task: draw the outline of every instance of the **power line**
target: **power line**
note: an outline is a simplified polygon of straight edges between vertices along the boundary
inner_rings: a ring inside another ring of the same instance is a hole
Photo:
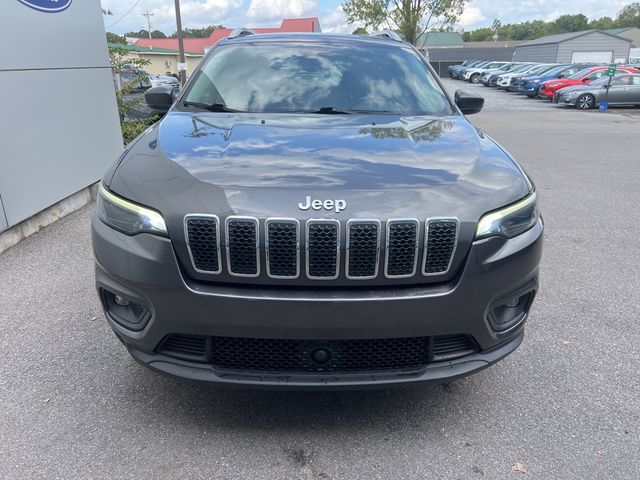
[[[122,20],[139,4],[141,0],[137,0],[131,8],[122,16],[116,21],[106,27],[108,29],[120,22]]]

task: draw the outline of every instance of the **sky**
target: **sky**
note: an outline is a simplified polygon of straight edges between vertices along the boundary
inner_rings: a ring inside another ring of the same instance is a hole
[[[347,24],[345,16],[340,7],[342,0],[181,0],[181,7],[183,28],[201,27],[213,24],[221,24],[228,27],[261,27],[278,26],[283,18],[318,16],[322,31],[333,33],[351,33],[356,27]],[[503,24],[538,19],[549,21],[561,15],[582,13],[591,19],[607,16],[614,18],[622,7],[634,0],[565,0],[561,3],[547,0],[473,0],[468,2],[456,28],[467,30],[490,26],[494,18],[499,18]],[[103,8],[111,10],[114,15],[105,17],[105,29],[120,34],[146,28],[146,18],[141,15],[148,10],[151,14],[152,30],[158,29],[168,34],[175,32],[174,0],[101,0]]]

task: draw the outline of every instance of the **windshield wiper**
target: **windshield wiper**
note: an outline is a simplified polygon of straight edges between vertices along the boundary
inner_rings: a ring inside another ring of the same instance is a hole
[[[197,102],[187,101],[181,102],[184,106],[204,109],[213,112],[230,112],[243,113],[243,111],[229,108],[225,105],[221,103],[217,103],[209,104]]]
[[[352,112],[348,110],[339,108],[332,106],[323,106],[316,110],[310,112],[310,113],[321,114],[352,114]]]

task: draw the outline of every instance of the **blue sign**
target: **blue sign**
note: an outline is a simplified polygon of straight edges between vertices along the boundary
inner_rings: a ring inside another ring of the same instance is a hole
[[[42,12],[55,13],[63,11],[67,9],[71,5],[72,0],[17,0],[21,3],[29,7]]]

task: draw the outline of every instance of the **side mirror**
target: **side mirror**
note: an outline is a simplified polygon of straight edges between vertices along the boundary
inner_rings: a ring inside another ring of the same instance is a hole
[[[175,97],[175,89],[173,86],[159,86],[148,89],[144,95],[145,101],[151,109],[164,113],[168,111],[172,105]]]
[[[590,79],[586,78],[584,78],[580,81],[583,83],[589,83],[590,81]]]
[[[461,90],[455,91],[454,99],[455,103],[463,114],[467,115],[474,114],[479,112],[483,109],[484,103],[484,98],[478,95],[470,93]]]
[[[565,78],[565,75],[561,73],[559,74],[558,74],[556,78],[560,79]]]

